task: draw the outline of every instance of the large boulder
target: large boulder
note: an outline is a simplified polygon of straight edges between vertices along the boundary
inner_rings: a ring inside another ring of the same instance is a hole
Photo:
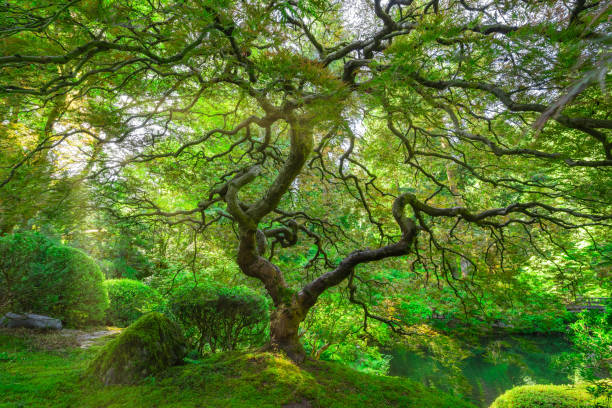
[[[60,320],[46,316],[34,314],[18,314],[10,312],[0,319],[0,327],[13,328],[47,329],[60,330],[62,329],[62,324]]]
[[[181,364],[186,353],[185,340],[178,326],[162,314],[154,312],[144,315],[126,329],[116,338],[103,347],[90,365],[89,370],[90,374],[100,379],[105,385],[114,384],[134,384],[148,376],[156,374],[171,366]]]

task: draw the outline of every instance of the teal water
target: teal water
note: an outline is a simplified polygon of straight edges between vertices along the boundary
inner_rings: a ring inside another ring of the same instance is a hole
[[[397,348],[391,351],[392,357],[389,374],[406,377],[422,382],[425,386],[431,386],[451,393],[460,395],[481,407],[487,407],[501,394],[507,390],[519,385],[536,384],[562,384],[571,382],[566,374],[554,361],[562,352],[570,351],[571,345],[561,336],[512,336],[506,337],[483,338],[462,350],[469,357],[461,359],[455,356],[453,360],[443,357],[434,358],[432,354],[425,351],[416,351],[405,348]]]

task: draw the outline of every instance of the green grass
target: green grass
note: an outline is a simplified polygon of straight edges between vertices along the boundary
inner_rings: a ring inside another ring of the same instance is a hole
[[[169,369],[160,376],[146,378],[140,385],[103,387],[99,382],[85,376],[86,369],[99,347],[86,350],[71,348],[56,350],[42,350],[28,340],[0,333],[0,407],[229,407],[281,407],[286,404],[300,403],[304,406],[332,408],[351,407],[422,407],[429,408],[448,407],[467,408],[473,405],[406,379],[364,374],[338,364],[323,362],[308,362],[300,368],[281,356],[270,353],[224,353]]]

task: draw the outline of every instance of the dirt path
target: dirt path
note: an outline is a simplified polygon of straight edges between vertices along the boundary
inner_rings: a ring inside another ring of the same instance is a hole
[[[26,340],[36,348],[48,350],[57,350],[71,348],[79,348],[86,349],[97,343],[103,338],[108,337],[109,339],[119,334],[122,329],[113,327],[99,327],[88,330],[90,331],[73,329],[51,330],[46,331],[27,329],[22,328],[14,329],[0,328],[0,334],[12,336]]]
[[[75,347],[86,349],[90,347],[96,343],[96,340],[106,337],[118,335],[122,329],[113,327],[107,327],[106,330],[87,331],[75,329],[63,329],[56,334],[66,339]]]
[[[111,329],[109,330],[105,330],[90,332],[82,332],[76,335],[76,340],[80,348],[86,349],[93,345],[97,339],[109,336],[114,336],[118,335],[121,331],[121,329]]]

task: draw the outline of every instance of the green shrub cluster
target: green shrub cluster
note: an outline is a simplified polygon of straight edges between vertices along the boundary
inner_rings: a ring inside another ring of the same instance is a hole
[[[252,290],[244,286],[228,287],[212,282],[195,285],[181,287],[174,292],[168,305],[171,312],[185,329],[186,335],[193,346],[202,354],[206,346],[213,352],[220,350],[234,350],[262,344],[266,336],[269,319],[268,305],[266,299]]]
[[[110,306],[107,312],[107,323],[122,327],[128,326],[144,314],[151,311],[157,310],[161,301],[161,297],[156,290],[137,280],[125,279],[112,279],[104,282],[110,301]]]
[[[578,319],[570,325],[569,338],[575,346],[571,352],[564,353],[560,362],[571,374],[577,375],[581,378],[589,380],[610,377],[612,373],[612,304],[608,304],[605,310],[585,310],[578,315]]]
[[[103,285],[104,276],[94,260],[80,250],[56,243],[37,233],[27,232],[13,234],[0,237],[0,307],[6,311],[39,313],[61,319],[66,324],[76,326],[103,322],[108,303],[107,292]]]
[[[516,387],[506,392],[497,398],[489,408],[565,408],[596,407],[593,396],[589,394],[584,386],[560,385],[530,385]]]

